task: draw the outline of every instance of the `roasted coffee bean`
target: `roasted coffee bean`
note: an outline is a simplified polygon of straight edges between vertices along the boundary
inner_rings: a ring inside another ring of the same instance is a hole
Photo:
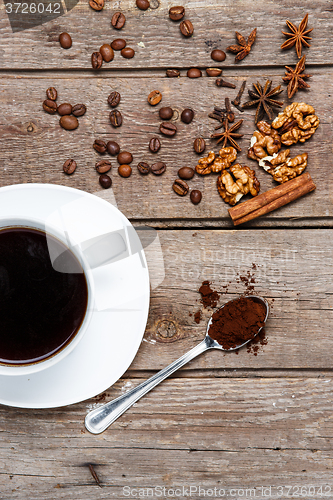
[[[120,151],[120,147],[118,143],[114,141],[109,141],[107,144],[107,149],[108,153],[112,156],[114,156],[118,155],[119,151]]]
[[[70,115],[72,112],[72,108],[71,104],[67,103],[62,103],[64,104],[60,104],[57,109],[58,114],[62,116],[66,115]]]
[[[112,110],[109,115],[110,121],[113,127],[120,127],[122,124],[122,117],[121,113],[117,110]]]
[[[151,172],[155,175],[162,175],[166,170],[166,164],[163,162],[156,162],[158,163],[154,163],[151,167]]]
[[[126,47],[122,49],[121,52],[122,57],[129,59],[134,57],[135,53],[134,49],[133,49],[129,47]]]
[[[190,194],[190,199],[193,204],[196,205],[200,203],[202,198],[202,193],[198,190],[192,190]]]
[[[120,93],[113,91],[113,93],[112,91],[108,97],[108,102],[110,106],[114,108],[115,107],[119,104],[121,97]]]
[[[180,75],[180,71],[176,69],[169,69],[167,70],[166,71],[166,76],[170,78],[175,77],[179,77]]]
[[[118,167],[118,171],[119,175],[125,178],[129,177],[131,175],[132,171],[131,165],[123,164]]]
[[[59,35],[59,42],[62,48],[67,49],[69,49],[72,45],[72,41],[71,37],[68,33],[64,32]]]
[[[67,160],[66,160],[63,166],[63,170],[66,174],[70,175],[73,174],[76,169],[77,165],[75,161],[73,159],[69,159]]]
[[[133,161],[133,157],[131,153],[126,151],[122,151],[122,152],[118,154],[117,159],[118,163],[121,164],[129,164]]]
[[[67,130],[73,130],[77,128],[79,124],[79,123],[76,117],[71,115],[65,115],[60,118],[60,123],[61,127]]]
[[[92,68],[95,70],[97,70],[101,68],[102,67],[103,59],[103,58],[100,52],[94,52],[93,54],[92,52],[91,60]]]
[[[160,91],[156,90],[155,90],[151,92],[150,93],[148,96],[148,103],[153,106],[157,105],[162,99],[162,95]]]
[[[99,51],[102,56],[102,57],[105,62],[109,62],[113,60],[114,56],[114,53],[112,47],[108,44],[104,44],[100,47]]]
[[[211,52],[211,58],[215,61],[219,62],[223,62],[225,60],[226,56],[225,52],[221,50],[217,49],[216,49]]]
[[[184,17],[185,13],[185,8],[182,6],[174,6],[169,9],[169,15],[170,19],[174,21],[178,21],[182,19]]]
[[[196,138],[193,143],[194,151],[198,154],[200,154],[205,150],[206,146],[205,142],[203,138]]]
[[[83,116],[86,112],[86,106],[83,104],[77,104],[72,107],[72,114],[77,117]]]
[[[187,77],[190,78],[197,78],[202,77],[202,73],[200,69],[196,68],[190,68],[187,72]]]
[[[115,51],[119,51],[126,47],[126,41],[123,39],[115,39],[111,44],[112,49]]]
[[[161,107],[159,111],[159,117],[163,120],[170,120],[173,116],[173,111],[171,107]]]
[[[217,77],[221,75],[222,71],[221,69],[217,68],[207,68],[206,71],[207,76],[212,77]]]
[[[95,166],[96,170],[99,174],[103,174],[109,171],[110,171],[112,166],[110,161],[106,160],[99,160],[101,161],[97,162]]]
[[[156,137],[155,137],[151,139],[149,143],[149,148],[152,153],[157,153],[159,150],[161,146],[160,140]]]
[[[106,174],[101,174],[99,178],[99,182],[102,188],[107,189],[111,187],[112,183],[112,179]]]
[[[190,37],[193,35],[194,31],[193,25],[192,25],[191,21],[187,20],[185,20],[180,23],[180,30],[184,37]]]
[[[175,124],[168,122],[164,122],[160,125],[159,129],[162,134],[168,136],[173,136],[176,134],[177,130],[177,128]]]
[[[183,110],[181,114],[181,121],[186,124],[187,124],[191,123],[194,117],[194,112],[191,108],[187,108]]]
[[[47,99],[55,101],[57,98],[57,90],[53,87],[51,87],[47,89],[46,92]]]
[[[57,105],[55,101],[47,99],[43,103],[43,109],[50,114],[55,114],[57,110]]]
[[[94,142],[93,147],[98,153],[102,154],[106,153],[107,149],[107,147],[106,143],[102,140],[100,140],[96,139]]]
[[[104,7],[104,0],[89,0],[89,4],[91,8],[97,11],[101,11]]]
[[[111,25],[116,29],[122,29],[125,24],[126,20],[126,19],[123,13],[119,12],[116,12],[112,17],[111,21]]]
[[[144,11],[148,9],[150,6],[150,4],[148,0],[136,0],[136,4],[139,9]]]
[[[181,179],[185,180],[189,180],[192,179],[195,173],[194,169],[190,167],[183,167],[178,170],[178,175]]]
[[[150,170],[150,165],[145,162],[140,162],[137,166],[138,169],[141,174],[146,175],[148,174]]]
[[[189,189],[189,187],[187,183],[184,180],[180,179],[176,179],[174,182],[173,186],[172,186],[174,191],[180,196],[184,196],[188,193]]]

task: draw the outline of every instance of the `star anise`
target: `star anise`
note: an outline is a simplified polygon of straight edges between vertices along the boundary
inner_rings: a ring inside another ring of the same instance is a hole
[[[246,42],[246,39],[240,34],[241,33],[235,32],[239,45],[232,45],[228,47],[227,46],[227,50],[237,54],[235,58],[235,62],[238,62],[245,58],[250,52],[252,46],[256,38],[256,33],[257,29],[255,28],[251,33],[248,38]]]
[[[283,81],[287,83],[288,81],[288,98],[292,98],[295,93],[299,90],[305,88],[310,88],[310,85],[303,80],[310,77],[313,75],[302,73],[305,69],[305,56],[303,56],[298,62],[294,70],[290,66],[285,66],[286,70],[285,75],[287,76],[283,77]]]
[[[272,98],[280,94],[283,90],[280,85],[271,90],[272,81],[267,80],[263,89],[259,82],[256,84],[252,84],[256,92],[248,90],[249,95],[252,100],[248,101],[241,106],[245,109],[254,106],[258,106],[255,117],[255,123],[256,123],[262,120],[265,114],[266,114],[271,121],[274,118],[273,107],[282,107],[283,103]]]
[[[298,58],[301,58],[302,52],[302,45],[307,47],[311,47],[307,40],[311,40],[311,37],[307,36],[313,29],[306,30],[307,25],[308,21],[308,14],[306,14],[300,24],[298,29],[294,24],[288,20],[285,22],[291,31],[291,33],[281,31],[286,36],[290,38],[281,45],[281,49],[288,49],[296,45],[296,51]]]
[[[243,137],[243,134],[235,133],[236,129],[237,131],[241,125],[243,121],[243,119],[242,119],[235,123],[229,128],[229,124],[228,119],[225,119],[223,124],[224,130],[224,132],[222,132],[216,133],[211,135],[212,138],[219,138],[217,142],[217,144],[218,144],[223,141],[222,146],[222,148],[226,147],[227,142],[230,141],[229,142],[236,150],[241,151],[241,149],[237,143],[234,139],[235,138],[237,139]]]

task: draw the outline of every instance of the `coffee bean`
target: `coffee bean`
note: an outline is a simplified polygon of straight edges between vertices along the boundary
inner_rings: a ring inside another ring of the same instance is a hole
[[[170,120],[173,116],[173,111],[171,107],[161,107],[159,111],[159,115],[162,120]]]
[[[217,77],[221,75],[222,71],[221,69],[217,68],[207,68],[206,71],[207,76],[212,77]]]
[[[112,183],[112,179],[106,174],[101,174],[99,178],[99,182],[102,188],[107,189],[111,187]]]
[[[60,104],[57,109],[58,114],[62,116],[66,115],[70,115],[72,112],[72,108],[71,104],[67,103],[62,103],[64,104]]]
[[[205,150],[206,146],[205,142],[203,138],[196,138],[194,141],[193,146],[196,153],[200,154]]]
[[[148,0],[136,0],[136,4],[139,9],[144,11],[148,9],[150,6],[150,4]]]
[[[192,190],[190,194],[190,199],[193,204],[196,205],[200,203],[202,198],[202,193],[198,190]]]
[[[167,122],[162,122],[159,128],[159,129],[162,134],[170,137],[175,135],[177,131],[177,128],[175,124]]]
[[[71,115],[65,115],[60,118],[60,123],[61,127],[67,130],[73,130],[77,128],[79,124],[79,123],[76,117]]]
[[[123,13],[119,12],[116,12],[112,17],[111,21],[111,25],[116,29],[122,29],[125,24],[126,20],[126,19]]]
[[[114,54],[113,50],[109,44],[104,44],[100,47],[99,51],[102,56],[102,57],[105,62],[109,62],[113,60],[114,56]]]
[[[110,161],[106,160],[100,160],[100,161],[96,163],[95,167],[97,171],[99,174],[103,174],[109,171],[111,171],[110,170],[112,166]]]
[[[67,49],[69,49],[72,45],[72,41],[71,37],[68,33],[64,32],[59,35],[59,42],[62,48]]]
[[[180,75],[180,71],[175,69],[169,69],[167,70],[166,71],[166,76],[170,78],[175,77],[179,77]]]
[[[202,77],[202,73],[200,69],[196,68],[190,68],[187,72],[187,77],[190,78],[197,78]]]
[[[178,175],[181,179],[185,180],[189,180],[192,179],[195,173],[194,169],[190,167],[183,167],[178,170]]]
[[[133,161],[133,157],[131,153],[130,152],[122,151],[123,152],[119,153],[117,159],[119,164],[129,164]]]
[[[124,58],[129,59],[134,57],[135,53],[134,49],[133,49],[129,47],[126,47],[121,50],[121,54]]]
[[[92,52],[91,60],[92,68],[95,70],[97,70],[101,68],[102,67],[103,59],[103,58],[100,52],[94,52],[93,54]]]
[[[107,147],[106,143],[102,140],[100,140],[96,139],[94,142],[93,147],[98,153],[103,154],[107,151]]]
[[[91,8],[97,11],[101,11],[104,7],[104,0],[89,0],[89,4]]]
[[[184,37],[190,37],[193,35],[194,31],[193,25],[192,25],[191,21],[187,20],[180,22],[180,30]]]
[[[77,104],[72,107],[72,114],[77,117],[83,116],[86,112],[86,106],[83,104]]]
[[[76,169],[77,165],[75,161],[73,159],[69,159],[67,160],[66,160],[63,166],[63,170],[66,174],[70,175],[73,174]]]
[[[184,196],[188,193],[189,189],[189,187],[187,183],[184,180],[180,179],[176,179],[174,182],[173,186],[172,186],[174,191],[180,196]]]
[[[181,114],[181,121],[186,124],[187,124],[191,123],[194,117],[194,112],[191,108],[187,108],[183,110]]]
[[[123,39],[115,39],[111,44],[112,49],[115,51],[119,51],[126,47],[126,41]]]
[[[46,90],[47,99],[55,101],[57,98],[57,90],[53,87],[51,87]]]
[[[43,109],[50,114],[55,114],[57,110],[57,105],[55,101],[47,99],[43,103]]]
[[[111,107],[115,108],[114,107],[118,106],[119,102],[120,102],[121,96],[118,92],[114,91],[108,96],[108,103]]]
[[[153,106],[157,105],[162,99],[162,95],[160,91],[156,90],[155,90],[151,92],[150,93],[148,96],[148,103]]]
[[[121,113],[117,110],[112,110],[109,115],[110,121],[113,127],[120,127],[122,124],[122,117]]]
[[[132,172],[132,168],[129,166],[131,165],[123,164],[118,167],[118,171],[119,175],[125,178],[129,177],[130,176]]]
[[[141,174],[146,175],[148,174],[150,170],[150,165],[145,162],[140,162],[137,166],[138,169]]]
[[[182,19],[184,17],[185,13],[185,8],[182,6],[174,6],[169,9],[169,15],[170,19],[174,21],[178,21]]]
[[[219,62],[223,62],[225,60],[226,56],[225,52],[221,50],[217,49],[216,49],[211,52],[211,58],[215,61]]]
[[[156,137],[155,137],[151,139],[149,143],[149,148],[152,153],[157,153],[159,150],[161,146],[160,140]]]
[[[166,170],[166,164],[163,162],[156,162],[158,163],[154,163],[151,167],[151,172],[155,175],[162,175]]]
[[[112,156],[116,156],[119,152],[120,151],[120,147],[118,143],[114,141],[109,141],[107,144],[107,149],[108,153]]]

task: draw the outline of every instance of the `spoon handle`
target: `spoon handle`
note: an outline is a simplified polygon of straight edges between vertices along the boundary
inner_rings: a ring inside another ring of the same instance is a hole
[[[203,341],[181,357],[145,381],[123,395],[88,413],[85,419],[85,425],[88,431],[94,434],[98,434],[102,432],[138,400],[166,378],[180,368],[197,356],[208,349],[212,347],[211,343],[205,339]]]

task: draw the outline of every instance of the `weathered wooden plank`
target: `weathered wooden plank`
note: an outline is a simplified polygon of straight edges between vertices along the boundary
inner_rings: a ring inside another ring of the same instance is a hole
[[[142,12],[137,9],[133,0],[124,0],[113,2],[107,2],[104,10],[100,12],[93,11],[88,5],[88,1],[84,0],[66,14],[40,26],[13,34],[5,10],[5,3],[1,4],[0,39],[1,68],[91,68],[90,56],[100,45],[120,36],[124,37],[136,51],[135,59],[127,61],[117,54],[112,63],[104,66],[111,72],[113,68],[172,67],[211,66],[210,51],[217,47],[224,49],[235,42],[235,30],[239,31],[247,37],[254,27],[258,27],[258,37],[251,53],[241,64],[251,66],[284,65],[296,60],[295,53],[281,51],[280,46],[286,39],[280,32],[288,30],[284,22],[289,19],[298,25],[305,13],[309,12],[309,27],[313,28],[311,48],[307,53],[310,62],[320,64],[332,61],[330,46],[327,42],[331,35],[331,4],[329,0],[283,2],[262,0],[254,2],[244,2],[187,0],[181,3],[186,7],[186,18],[193,22],[195,31],[193,38],[185,39],[180,33],[178,24],[171,21],[168,16],[168,10],[171,4],[165,0],[152,0],[152,5],[159,8]],[[112,14],[119,9],[127,16],[126,26],[120,32],[110,27],[110,21]],[[73,37],[73,47],[68,50],[61,49],[58,42],[59,33],[67,30]],[[234,55],[229,53],[223,66],[234,66]],[[24,14],[23,19],[30,14]]]

